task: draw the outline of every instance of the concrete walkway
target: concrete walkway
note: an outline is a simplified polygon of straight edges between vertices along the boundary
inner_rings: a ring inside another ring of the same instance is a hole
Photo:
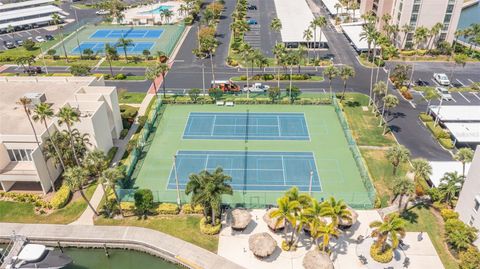
[[[104,243],[108,247],[112,247],[134,249],[144,251],[150,254],[162,257],[168,260],[182,264],[190,268],[217,269],[241,269],[244,268],[220,256],[192,244],[166,234],[145,228],[118,226],[63,225],[45,224],[32,224],[0,223],[0,240],[8,240],[14,230],[17,235],[25,236],[32,242],[36,242],[56,246],[58,241],[63,246],[79,246],[102,247]]]
[[[134,122],[130,128],[128,133],[124,139],[114,141],[114,146],[119,147],[112,161],[112,167],[117,166],[125,152],[128,144],[128,142],[138,129],[138,117],[143,116],[146,112],[147,107],[151,101],[155,96],[154,94],[147,94],[141,104],[136,118]],[[70,224],[74,225],[94,225],[93,219],[95,214],[88,206],[80,217],[74,222]],[[102,199],[104,194],[101,185],[98,185],[90,201],[93,207],[98,209],[100,203]]]

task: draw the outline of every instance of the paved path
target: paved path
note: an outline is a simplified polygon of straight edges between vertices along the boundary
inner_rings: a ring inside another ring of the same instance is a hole
[[[145,228],[118,226],[62,225],[46,224],[32,224],[0,223],[0,239],[8,240],[14,230],[16,234],[25,236],[32,242],[38,242],[55,245],[59,242],[64,245],[101,246],[104,244],[111,247],[120,247],[141,250],[153,255],[160,256],[166,259],[180,263],[190,268],[217,269],[241,269],[242,267],[220,256],[187,242],[163,233]]]

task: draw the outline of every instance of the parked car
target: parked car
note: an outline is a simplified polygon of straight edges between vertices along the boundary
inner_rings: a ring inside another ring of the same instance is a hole
[[[434,73],[433,76],[435,80],[436,81],[441,85],[445,86],[449,86],[450,84],[450,82],[446,74],[442,73]]]
[[[33,74],[38,74],[43,72],[42,68],[38,66],[29,66],[31,67],[27,67],[24,71],[24,73]]]
[[[244,92],[265,92],[271,87],[267,85],[263,85],[262,83],[254,83],[254,84],[249,87],[248,87],[245,85],[243,89]]]
[[[98,15],[107,15],[111,12],[110,11],[102,9],[99,10],[95,12],[97,16]]]
[[[418,86],[429,86],[429,85],[428,81],[422,80],[423,79],[418,79],[415,84]]]
[[[52,40],[54,40],[54,37],[51,35],[47,34],[46,36],[45,34],[45,39],[49,41]]]
[[[449,90],[443,87],[436,87],[436,90],[441,98],[444,100],[448,101],[453,100],[453,98],[449,91],[447,91]]]
[[[23,40],[15,40],[15,44],[18,46],[22,46],[23,44]]]
[[[252,25],[256,25],[259,23],[254,19],[249,19],[248,21],[247,19],[247,24]]]
[[[247,8],[249,10],[257,10],[257,6],[255,5],[248,5]]]
[[[9,41],[4,41],[4,43],[3,41],[4,45],[7,49],[11,49],[15,48],[15,46],[13,42]]]
[[[40,43],[41,42],[46,42],[46,40],[41,36],[36,36],[35,39],[35,41]]]

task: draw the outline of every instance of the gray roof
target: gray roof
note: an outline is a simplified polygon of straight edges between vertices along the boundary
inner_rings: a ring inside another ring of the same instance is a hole
[[[6,21],[21,18],[23,17],[38,16],[45,14],[50,14],[59,12],[63,11],[59,7],[51,5],[45,5],[47,6],[42,6],[15,10],[3,12],[0,13],[0,20],[2,21]]]
[[[17,9],[19,9],[23,7],[27,7],[29,6],[45,4],[54,2],[54,0],[32,0],[30,1],[26,1],[14,3],[9,3],[1,5],[0,6],[0,12],[2,12],[2,10]]]

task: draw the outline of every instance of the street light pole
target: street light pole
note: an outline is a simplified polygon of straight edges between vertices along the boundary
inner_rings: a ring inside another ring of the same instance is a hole
[[[47,65],[46,65],[44,52],[42,47],[40,46],[42,58],[44,66],[45,72],[47,75],[48,73]]]
[[[312,191],[312,187],[313,175],[313,171],[310,171],[310,175],[309,188],[309,195],[311,195]]]
[[[206,96],[205,80],[205,66],[203,61],[202,63],[202,83],[203,91],[203,95]]]
[[[177,203],[179,207],[180,205],[180,197],[179,184],[177,170],[176,161],[177,157],[178,156],[174,155],[174,169],[176,185],[177,197]]]

